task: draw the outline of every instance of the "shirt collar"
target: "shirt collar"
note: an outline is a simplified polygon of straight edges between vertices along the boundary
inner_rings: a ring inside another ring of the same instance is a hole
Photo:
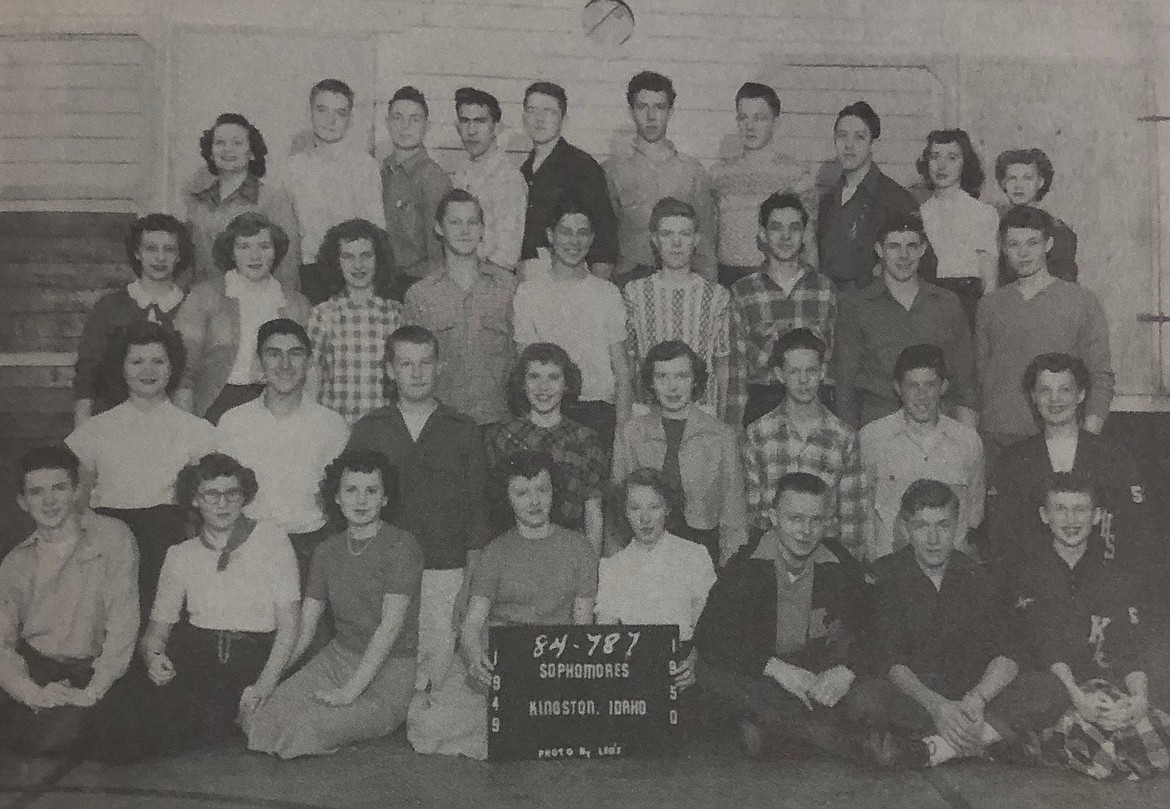
[[[500,146],[498,142],[494,142],[485,153],[478,158],[468,158],[469,165],[479,171],[486,173],[490,173],[500,161],[505,158],[505,152]]]
[[[79,515],[79,523],[80,535],[69,557],[81,561],[101,557],[101,551],[91,537],[91,532],[98,517],[96,513],[89,509],[85,509]],[[23,549],[34,549],[40,539],[38,531],[34,530],[30,536],[15,547]]]
[[[385,165],[390,172],[405,171],[409,172],[422,163],[429,159],[429,154],[424,146],[400,163],[395,162],[393,154],[389,155],[384,162]]]
[[[633,142],[633,151],[638,155],[648,160],[664,162],[677,156],[677,150],[673,142],[668,138],[664,139],[663,143],[668,149],[664,151],[665,157],[658,158],[657,155],[646,151],[643,141],[635,135]]]
[[[243,298],[252,300],[263,299],[275,304],[279,300],[278,308],[283,306],[287,303],[281,286],[278,280],[270,275],[266,281],[258,285],[249,283],[237,270],[233,269],[224,272],[224,293],[226,297],[239,300]]]
[[[249,172],[242,183],[225,199],[220,198],[221,180],[217,177],[205,189],[192,193],[193,197],[213,207],[222,205],[231,200],[236,198],[253,205],[257,204],[259,199],[260,180]]]
[[[140,280],[137,279],[127,285],[126,289],[129,296],[140,309],[147,310],[154,307],[163,312],[169,312],[179,305],[183,299],[183,292],[176,286],[172,286],[170,291],[160,296],[154,296],[145,290]]]

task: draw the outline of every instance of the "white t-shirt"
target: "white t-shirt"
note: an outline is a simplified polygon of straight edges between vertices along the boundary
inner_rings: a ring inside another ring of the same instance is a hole
[[[232,552],[228,565],[221,571],[217,569],[220,552],[207,547],[196,537],[171,547],[166,554],[150,619],[167,625],[176,623],[185,603],[191,625],[205,629],[251,632],[270,632],[276,629],[276,607],[297,602],[300,598],[298,569],[294,551],[286,533],[273,523],[259,522],[247,540]]]
[[[218,434],[221,450],[255,472],[259,488],[258,494],[245,511],[250,518],[275,522],[290,534],[317,530],[323,526],[326,518],[318,501],[319,486],[325,467],[342,452],[348,437],[348,425],[342,416],[305,396],[297,411],[278,419],[265,405],[262,396],[228,411],[220,419]]]
[[[923,203],[920,210],[928,239],[938,259],[937,278],[982,278],[979,268],[979,253],[998,256],[998,214],[993,207],[972,197],[965,192],[960,192],[933,196]]]
[[[596,612],[600,616],[631,624],[678,625],[681,641],[690,640],[716,576],[710,555],[702,546],[666,532],[663,537],[649,550],[633,539],[626,548],[600,562]]]
[[[611,363],[610,346],[626,340],[626,312],[620,292],[613,283],[589,274],[582,278],[565,281],[549,277],[520,283],[514,298],[514,334],[516,342],[522,347],[535,342],[552,342],[563,348],[582,372],[581,401],[597,401],[614,402],[615,380]]]
[[[96,483],[90,498],[91,507],[126,509],[146,508],[174,502],[176,477],[182,468],[216,449],[214,427],[206,421],[180,409],[167,400],[146,411],[126,402],[86,420],[64,440],[84,466],[96,472]]]

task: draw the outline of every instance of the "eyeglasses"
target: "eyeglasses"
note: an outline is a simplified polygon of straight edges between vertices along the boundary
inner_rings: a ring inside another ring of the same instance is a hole
[[[236,488],[227,490],[202,490],[197,493],[197,498],[204,504],[210,506],[214,506],[222,502],[228,505],[237,505],[243,502],[244,498],[244,494],[241,489]]]

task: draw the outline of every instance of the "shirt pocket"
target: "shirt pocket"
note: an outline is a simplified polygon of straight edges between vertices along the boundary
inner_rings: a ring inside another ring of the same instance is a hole
[[[484,315],[480,320],[482,345],[485,352],[492,355],[504,355],[510,350],[513,338],[511,326],[504,317],[497,315]]]

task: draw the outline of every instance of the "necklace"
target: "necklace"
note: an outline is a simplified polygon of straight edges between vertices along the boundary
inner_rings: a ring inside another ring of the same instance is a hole
[[[363,554],[367,548],[371,545],[379,533],[376,532],[364,540],[364,544],[359,544],[363,540],[356,540],[351,532],[347,532],[347,549],[352,556],[359,556]]]

